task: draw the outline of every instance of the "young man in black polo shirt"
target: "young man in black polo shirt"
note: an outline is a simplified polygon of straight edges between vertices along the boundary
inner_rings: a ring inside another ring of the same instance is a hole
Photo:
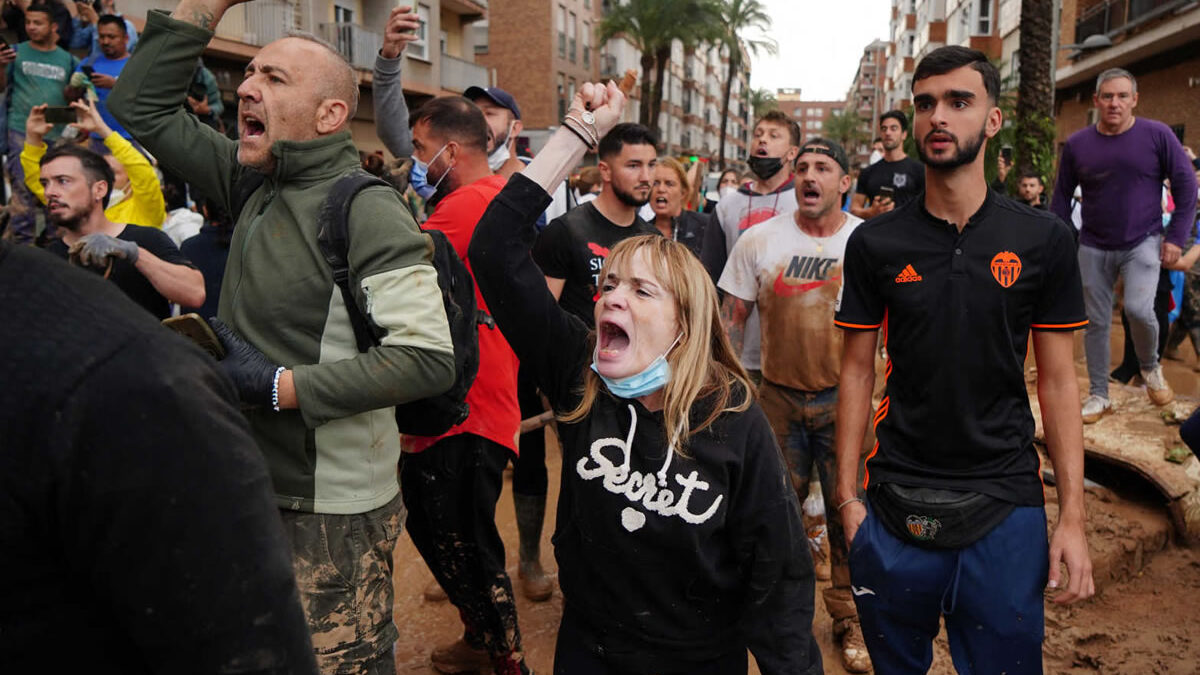
[[[1054,600],[1063,604],[1091,596],[1094,588],[1084,529],[1082,429],[1071,332],[1087,323],[1071,230],[1060,219],[988,191],[983,168],[985,142],[1000,130],[1003,115],[996,105],[1000,76],[981,51],[946,46],[923,58],[913,75],[914,131],[926,171],[926,196],[858,227],[847,244],[844,284],[835,323],[846,329],[837,416],[838,507],[850,545],[851,583],[866,640],[877,674],[926,672],[932,659],[931,643],[944,615],[954,664],[963,673],[985,663],[989,672],[1040,673],[1044,630],[1043,587],[1066,587]],[[1048,543],[1039,465],[1022,368],[1031,334],[1039,370],[1038,389],[1049,456],[1055,470],[1060,516],[1052,541]],[[866,463],[866,502],[858,497],[856,466],[870,409],[877,330],[883,327],[888,344],[887,388],[874,419],[878,440]]]

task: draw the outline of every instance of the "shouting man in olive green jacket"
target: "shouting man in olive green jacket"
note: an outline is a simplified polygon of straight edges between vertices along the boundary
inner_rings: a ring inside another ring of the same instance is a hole
[[[394,190],[369,187],[354,200],[351,212],[349,262],[358,306],[382,335],[379,346],[359,354],[345,305],[317,245],[316,214],[336,179],[358,166],[358,155],[346,126],[355,114],[358,92],[354,70],[335,50],[313,37],[287,37],[264,46],[251,62],[237,91],[239,142],[230,141],[184,112],[183,105],[194,66],[232,0],[182,0],[173,15],[151,11],[138,47],[108,99],[111,112],[160,162],[206,194],[231,203],[238,178],[251,170],[266,175],[262,186],[245,201],[235,231],[214,326],[229,352],[221,364],[233,380],[272,475],[276,499],[292,541],[295,571],[322,672],[393,673],[392,552],[399,530],[401,509],[396,473],[400,447],[392,406],[446,391],[454,379],[453,349],[431,257],[431,241],[421,233]]]

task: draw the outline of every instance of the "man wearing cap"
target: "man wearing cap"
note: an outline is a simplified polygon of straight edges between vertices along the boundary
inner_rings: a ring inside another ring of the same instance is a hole
[[[833,501],[836,473],[833,441],[842,336],[833,321],[836,300],[841,289],[842,261],[848,236],[863,220],[839,209],[851,184],[845,152],[836,141],[814,137],[800,147],[793,179],[797,211],[780,214],[748,230],[736,243],[717,285],[727,293],[722,304],[722,319],[735,352],[742,353],[747,319],[757,306],[761,322],[762,374],[760,401],[786,458],[794,489],[801,501],[808,497],[811,467],[816,462],[827,514],[837,514]],[[846,540],[838,517],[827,518],[830,539],[832,588],[824,590],[825,605],[833,619],[835,637],[840,640],[843,667],[857,674],[872,669],[851,593]]]
[[[485,87],[471,86],[464,93],[464,97],[476,104],[483,112],[489,128],[489,146],[488,164],[492,171],[506,179],[524,167],[524,163],[515,155],[516,141],[523,128],[520,109],[512,95],[497,87]]]

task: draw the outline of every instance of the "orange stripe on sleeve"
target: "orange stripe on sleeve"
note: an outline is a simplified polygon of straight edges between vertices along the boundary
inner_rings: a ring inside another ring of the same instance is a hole
[[[1057,330],[1079,328],[1087,325],[1089,321],[1085,320],[1080,322],[1065,324],[1032,324],[1030,328],[1037,329],[1044,329]]]
[[[835,319],[834,324],[839,327],[852,329],[869,330],[878,329],[881,324],[866,325],[864,324],[857,324],[839,321]]]

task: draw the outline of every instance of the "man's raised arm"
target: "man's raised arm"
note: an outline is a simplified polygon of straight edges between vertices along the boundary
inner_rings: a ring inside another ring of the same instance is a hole
[[[172,16],[156,9],[149,12],[138,48],[131,56],[107,101],[109,110],[120,123],[170,171],[184,176],[203,193],[228,203],[230,186],[242,170],[237,164],[237,142],[227,138],[186,112],[184,105],[197,61],[212,37],[212,29],[228,7],[236,3],[219,0],[182,0]]]

